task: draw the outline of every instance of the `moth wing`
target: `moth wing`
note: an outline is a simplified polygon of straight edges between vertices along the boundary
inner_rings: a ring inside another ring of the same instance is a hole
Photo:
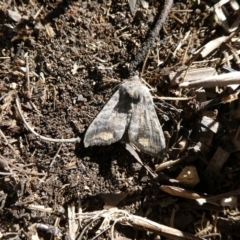
[[[129,126],[128,132],[129,142],[134,144],[138,148],[142,151],[153,156],[157,156],[161,157],[165,149],[165,140],[161,126],[155,110],[154,105],[151,94],[148,89],[144,86],[143,92],[139,94],[139,102],[135,104],[132,102],[132,113],[131,120]]]
[[[126,99],[125,94],[121,94],[119,90],[117,90],[96,117],[90,125],[86,132],[84,139],[84,146],[86,147],[96,145],[109,145],[120,140],[125,132],[128,125],[129,116],[130,112],[130,104],[129,99]]]

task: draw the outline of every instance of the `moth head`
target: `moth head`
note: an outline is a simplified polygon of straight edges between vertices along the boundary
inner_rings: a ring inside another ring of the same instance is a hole
[[[139,99],[141,95],[139,91],[139,90],[138,86],[135,85],[131,83],[127,84],[129,85],[122,85],[120,89],[121,94],[122,94],[126,96],[128,96],[132,99]]]
[[[130,89],[127,91],[127,95],[128,94],[130,98],[135,99],[139,99],[141,95],[140,93],[139,95],[139,91],[136,87],[131,89]]]

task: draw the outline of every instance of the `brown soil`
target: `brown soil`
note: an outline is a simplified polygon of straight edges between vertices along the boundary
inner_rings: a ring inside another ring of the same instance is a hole
[[[159,172],[153,177],[129,152],[122,143],[117,142],[109,146],[99,146],[84,148],[83,141],[86,130],[96,115],[115,91],[117,86],[127,75],[126,67],[134,58],[154,24],[163,7],[164,1],[150,0],[146,2],[137,1],[136,11],[133,18],[127,1],[41,0],[19,0],[13,1],[1,0],[0,8],[0,156],[0,238],[7,239],[52,239],[53,235],[35,224],[44,224],[57,227],[61,233],[61,239],[69,239],[69,209],[74,205],[77,212],[91,212],[113,207],[125,210],[131,213],[194,235],[202,231],[201,237],[213,232],[218,240],[221,233],[223,239],[237,239],[240,235],[236,221],[240,215],[236,209],[224,209],[218,201],[201,205],[197,204],[195,200],[167,193],[160,189],[160,185],[177,186],[183,189],[212,196],[239,189],[238,143],[236,136],[239,118],[237,114],[239,101],[204,108],[209,111],[218,110],[216,120],[222,128],[215,134],[204,153],[196,147],[197,143],[206,144],[200,139],[201,103],[196,100],[196,89],[180,89],[177,85],[171,86],[168,75],[186,68],[193,69],[213,67],[220,71],[225,52],[231,53],[232,49],[225,45],[220,47],[204,59],[192,54],[209,41],[225,34],[222,28],[215,23],[213,13],[207,9],[214,3],[191,1],[175,1],[171,11],[158,37],[150,50],[144,66],[140,64],[137,69],[141,73],[146,83],[154,89],[152,93],[161,125],[168,136],[168,151],[164,161],[173,160],[185,157],[183,161],[172,167]],[[157,239],[159,233],[117,224],[115,230],[123,239]],[[17,109],[15,100],[18,95],[24,117],[36,132],[46,137],[57,139],[81,138],[81,143],[56,143],[43,141],[29,131],[24,125]],[[185,166],[193,166],[197,169],[200,181],[193,188],[174,180]],[[219,147],[230,153],[227,161],[221,169],[207,172],[208,164]],[[227,87],[207,89],[207,100],[217,99],[233,93]],[[161,161],[138,151],[142,162],[153,171]],[[91,225],[84,234],[83,239],[93,239],[101,223],[100,219]],[[76,231],[76,236],[82,232],[89,222],[83,220]],[[110,239],[110,233],[107,229],[97,239]],[[234,59],[230,61],[232,69],[239,70],[239,65]],[[187,98],[189,100],[165,100],[160,97]],[[27,55],[29,64],[29,83],[26,76]],[[230,46],[237,49],[238,42]],[[231,143],[234,138],[236,144]],[[44,209],[37,209],[40,205]],[[208,239],[215,239],[209,235]]]

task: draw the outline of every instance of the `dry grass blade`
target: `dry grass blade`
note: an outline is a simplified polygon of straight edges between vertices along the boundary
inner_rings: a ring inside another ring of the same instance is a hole
[[[91,223],[93,223],[96,219],[103,218],[105,222],[106,223],[110,224],[111,221],[113,221],[115,226],[116,222],[129,225],[133,227],[139,227],[149,230],[147,231],[152,231],[161,235],[169,238],[175,240],[203,240],[203,238],[199,237],[189,234],[185,233],[174,228],[169,227],[155,222],[142,217],[130,214],[126,211],[115,208],[113,208],[106,211],[106,210],[87,213],[82,213],[79,217],[84,220],[88,220],[88,222],[91,218]],[[81,233],[81,237],[78,238],[78,240],[82,239],[83,235]],[[105,225],[105,230],[109,228]],[[84,229],[85,233],[86,229]],[[89,226],[90,224],[86,225]],[[114,233],[111,234],[114,235]]]
[[[32,126],[31,128],[30,126],[27,122],[24,117],[21,109],[20,104],[18,97],[15,100],[18,111],[24,124],[26,128],[38,138],[44,141],[60,143],[71,143],[80,142],[81,139],[79,138],[63,139],[57,139],[49,138],[42,136],[33,130]]]
[[[219,86],[225,86],[233,84],[240,84],[240,72],[233,72],[229,73],[213,76],[197,81],[185,82],[179,84],[179,87],[186,88],[196,88],[200,87],[207,88]]]

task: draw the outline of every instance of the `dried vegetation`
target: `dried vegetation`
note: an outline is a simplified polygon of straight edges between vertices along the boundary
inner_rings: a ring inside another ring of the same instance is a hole
[[[238,157],[240,157],[239,123],[240,115],[239,86],[239,64],[239,28],[234,29],[217,23],[214,11],[214,1],[175,1],[170,13],[158,37],[151,46],[145,59],[137,68],[146,85],[151,88],[157,112],[165,134],[167,147],[165,158],[160,161],[119,143],[106,147],[84,148],[82,141],[73,143],[42,141],[41,136],[53,139],[83,139],[86,129],[122,80],[128,76],[127,66],[134,58],[141,48],[163,7],[164,1],[151,0],[133,1],[37,0],[1,0],[0,5],[0,170],[0,239],[108,239],[159,239],[159,235],[164,239],[239,239],[239,169]],[[228,12],[232,23],[240,14],[227,3],[224,13]]]

